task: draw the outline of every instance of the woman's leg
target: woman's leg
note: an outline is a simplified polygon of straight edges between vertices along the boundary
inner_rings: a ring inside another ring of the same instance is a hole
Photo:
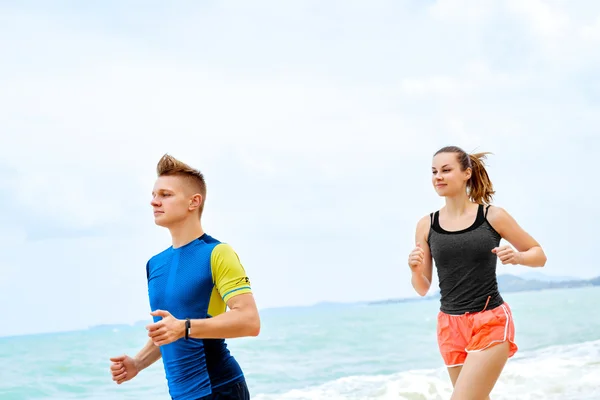
[[[448,371],[452,384],[452,386],[455,387],[456,383],[462,369],[462,366],[459,366],[455,367],[450,367],[449,366]],[[490,400],[489,396],[484,399],[485,400]]]
[[[504,342],[481,351],[469,353],[463,366],[459,372],[454,388],[451,400],[484,400],[489,399],[489,395],[497,381],[508,359],[510,346],[509,342]]]
[[[455,387],[456,383],[462,368],[462,366],[457,366],[455,367],[447,367],[448,371],[452,384],[453,387]]]

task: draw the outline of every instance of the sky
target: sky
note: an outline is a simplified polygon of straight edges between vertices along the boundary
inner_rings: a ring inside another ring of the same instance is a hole
[[[595,254],[599,191],[595,183],[600,155],[600,1],[491,0],[313,1],[218,1],[166,3],[157,1],[49,2],[40,1],[0,2],[0,254],[0,303],[4,308],[0,335],[79,329],[95,324],[126,323],[150,319],[144,263],[153,255],[170,246],[169,232],[154,225],[150,201],[157,160],[166,152],[203,171],[208,188],[203,224],[207,233],[233,246],[249,274],[259,308],[308,305],[323,301],[348,302],[414,296],[406,260],[413,247],[417,220],[444,205],[431,186],[431,157],[436,150],[447,145],[458,145],[469,151],[491,151],[487,166],[497,193],[494,203],[506,209],[544,248],[548,257],[544,273],[588,278],[599,275]],[[498,273],[524,273],[528,267],[499,265]]]

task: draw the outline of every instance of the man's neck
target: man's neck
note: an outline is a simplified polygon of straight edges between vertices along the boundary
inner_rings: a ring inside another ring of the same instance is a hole
[[[178,248],[183,246],[202,236],[204,233],[201,223],[199,219],[194,218],[183,221],[181,224],[169,228],[171,235],[173,248]]]

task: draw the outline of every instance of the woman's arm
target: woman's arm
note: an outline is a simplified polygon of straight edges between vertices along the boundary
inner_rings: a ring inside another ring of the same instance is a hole
[[[499,257],[503,264],[518,264],[533,267],[543,267],[548,260],[540,244],[520,226],[512,216],[507,211],[500,207],[491,206],[488,211],[487,218],[494,229],[507,241],[516,248],[517,253],[509,246],[501,246],[492,250]]]
[[[416,292],[421,296],[425,296],[428,292],[430,288],[432,279],[432,259],[427,239],[430,223],[430,216],[425,216],[418,222],[416,230],[415,239],[416,246],[409,256],[409,264],[412,274],[411,279],[411,283]]]

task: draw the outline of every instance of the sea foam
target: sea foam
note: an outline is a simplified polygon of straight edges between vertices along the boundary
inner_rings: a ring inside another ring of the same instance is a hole
[[[520,353],[510,360],[504,370],[492,393],[493,400],[585,400],[600,399],[600,340],[583,343],[551,347]],[[442,400],[450,398],[452,389],[445,367],[433,370],[418,370],[406,371],[391,375],[345,377],[317,386],[300,390],[294,390],[281,394],[258,394],[252,399],[261,400],[404,400]]]

